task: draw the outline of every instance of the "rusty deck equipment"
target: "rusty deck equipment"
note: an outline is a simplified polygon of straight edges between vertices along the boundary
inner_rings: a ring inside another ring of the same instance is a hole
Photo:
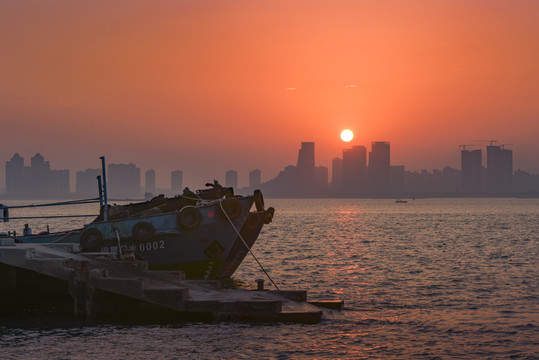
[[[0,239],[0,308],[3,315],[24,311],[51,312],[50,308],[81,320],[96,320],[123,317],[153,321],[157,319],[178,320],[288,322],[313,324],[321,322],[322,312],[318,306],[342,310],[343,301],[307,301],[306,291],[266,291],[259,285],[259,290],[225,289],[222,281],[186,280],[183,273],[178,271],[149,271],[145,261],[131,260],[114,261],[115,254],[101,253],[80,253],[77,244],[36,244],[16,243],[11,239]]]

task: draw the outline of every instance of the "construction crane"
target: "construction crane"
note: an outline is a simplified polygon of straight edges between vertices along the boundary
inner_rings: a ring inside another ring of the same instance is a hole
[[[494,146],[492,145],[496,142],[498,142],[498,140],[470,140],[470,142],[487,143],[487,142],[490,143],[490,146]]]
[[[469,146],[479,146],[476,144],[460,144],[462,145],[457,145],[464,150],[466,150],[466,147]]]
[[[505,146],[515,145],[513,144],[500,144],[501,149],[504,149]]]

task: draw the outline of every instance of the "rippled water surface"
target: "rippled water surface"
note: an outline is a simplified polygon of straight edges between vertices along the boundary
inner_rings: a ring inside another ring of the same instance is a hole
[[[311,298],[344,299],[346,308],[343,312],[325,310],[323,322],[317,325],[201,323],[137,326],[100,325],[96,326],[54,326],[26,324],[0,325],[0,359],[248,359],[341,358],[487,359],[539,359],[539,199],[421,199],[398,205],[392,200],[338,199],[280,200],[266,199],[267,205],[276,209],[273,223],[264,228],[253,250],[281,289],[307,289]],[[254,260],[247,258],[234,276],[253,286],[255,279],[263,277]],[[50,230],[59,230],[63,225],[55,219]],[[82,225],[81,220],[71,220],[68,228]],[[85,205],[80,211],[91,212],[93,205]],[[21,223],[13,221],[7,225],[22,228]],[[0,231],[6,230],[5,224],[1,224]]]

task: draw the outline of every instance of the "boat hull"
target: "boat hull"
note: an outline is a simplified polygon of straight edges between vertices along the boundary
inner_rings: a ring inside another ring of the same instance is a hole
[[[165,213],[104,221],[95,221],[84,228],[70,232],[22,237],[21,241],[37,243],[80,243],[82,252],[93,252],[110,253],[121,256],[131,253],[136,258],[146,260],[150,269],[183,271],[188,279],[220,279],[232,276],[256,240],[267,218],[266,210],[249,212],[255,200],[250,196],[233,198],[215,201],[188,210],[197,213],[195,225],[189,222],[186,227],[184,221],[192,218],[183,216],[184,208]],[[235,203],[232,211],[224,205],[230,205],[231,199]],[[139,228],[147,228],[145,233],[136,233]],[[96,239],[88,237],[89,233],[98,235]]]

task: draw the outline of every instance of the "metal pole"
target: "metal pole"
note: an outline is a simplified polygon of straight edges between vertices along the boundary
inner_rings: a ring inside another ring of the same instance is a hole
[[[108,208],[107,191],[106,178],[105,161],[105,157],[101,155],[100,159],[102,160],[102,175],[103,189],[104,209],[103,213],[104,215],[104,221],[108,221]]]
[[[103,193],[101,177],[100,175],[98,176],[97,177],[98,184],[99,200],[100,204],[100,208],[103,208]]]

